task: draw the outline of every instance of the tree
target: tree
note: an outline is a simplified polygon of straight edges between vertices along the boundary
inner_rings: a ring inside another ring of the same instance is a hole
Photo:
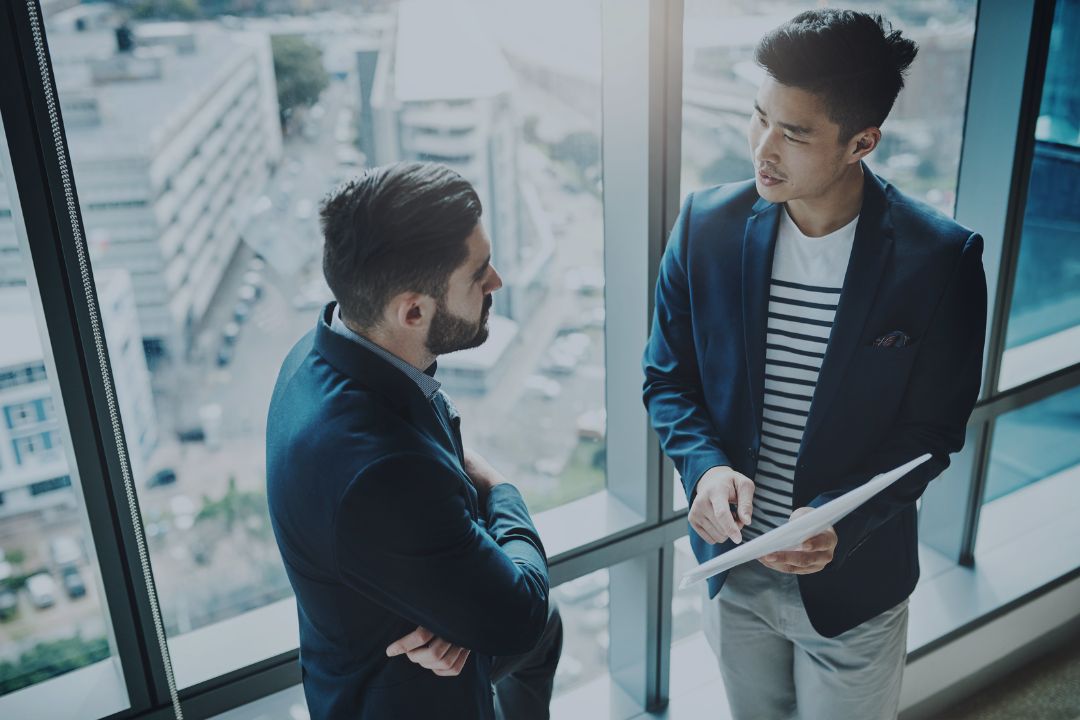
[[[22,653],[17,662],[0,661],[0,696],[104,659],[109,658],[110,652],[107,639],[103,637],[86,640],[77,635],[75,637],[39,643],[28,651]]]
[[[286,130],[288,121],[295,109],[302,107],[309,107],[315,103],[330,81],[322,63],[321,53],[320,49],[299,36],[274,36],[271,40],[274,67],[282,128]]]
[[[200,18],[202,13],[196,0],[139,0],[131,6],[131,14],[133,18],[138,19],[194,20]]]

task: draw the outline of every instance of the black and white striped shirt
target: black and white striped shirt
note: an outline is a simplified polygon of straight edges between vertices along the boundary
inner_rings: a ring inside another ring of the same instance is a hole
[[[795,468],[821,365],[824,358],[850,255],[858,218],[833,233],[817,238],[804,235],[784,210],[781,217],[773,263],[767,318],[762,428],[751,525],[743,530],[744,538],[753,538],[786,522],[792,510],[792,493]]]

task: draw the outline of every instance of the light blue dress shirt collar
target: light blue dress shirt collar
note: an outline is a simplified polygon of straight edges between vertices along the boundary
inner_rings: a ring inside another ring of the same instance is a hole
[[[340,306],[335,306],[330,330],[352,341],[357,343],[379,356],[404,373],[415,382],[429,401],[440,391],[441,383],[431,376],[427,374],[380,346],[355,332],[346,325],[340,317]]]

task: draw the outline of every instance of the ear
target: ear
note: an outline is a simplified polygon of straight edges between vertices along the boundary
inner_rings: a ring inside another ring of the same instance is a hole
[[[436,302],[429,296],[415,292],[403,292],[392,298],[387,307],[385,317],[393,326],[405,330],[412,330],[421,329],[428,324],[436,309]]]
[[[854,135],[849,143],[848,152],[847,163],[852,164],[862,160],[874,150],[880,142],[881,138],[880,128],[870,127]]]

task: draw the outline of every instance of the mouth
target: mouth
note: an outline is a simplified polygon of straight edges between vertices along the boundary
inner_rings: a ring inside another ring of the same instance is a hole
[[[757,181],[766,187],[771,187],[785,181],[784,179],[776,175],[768,173],[762,170],[758,170],[757,175]]]

